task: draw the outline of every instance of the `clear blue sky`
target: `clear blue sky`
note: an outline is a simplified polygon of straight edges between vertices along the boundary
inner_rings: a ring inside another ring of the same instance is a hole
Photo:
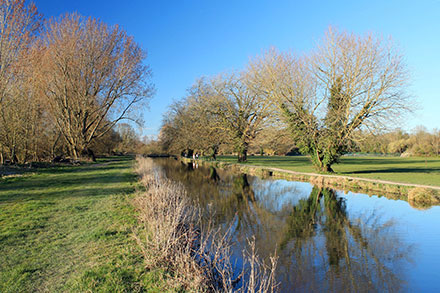
[[[129,0],[125,1],[105,0],[80,0],[62,1],[36,0],[35,2],[40,12],[47,18],[69,12],[77,12],[83,15],[96,17],[110,24],[120,24],[149,53],[146,63],[150,65],[153,72],[153,79],[157,92],[150,104],[150,109],[145,109],[143,135],[154,135],[158,134],[163,114],[173,99],[180,99],[197,78],[203,75],[211,75],[230,70],[243,68],[250,58],[273,46],[283,50],[303,52],[310,50],[323,35],[329,25],[360,34],[370,32],[392,37],[406,57],[406,61],[412,75],[411,92],[418,98],[420,109],[414,115],[408,118],[403,128],[409,130],[418,125],[424,125],[429,129],[440,128],[440,0],[400,1],[379,0],[365,1],[271,1],[209,0],[201,1]]]

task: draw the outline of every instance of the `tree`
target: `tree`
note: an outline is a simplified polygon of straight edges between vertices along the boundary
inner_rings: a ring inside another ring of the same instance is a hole
[[[265,124],[269,119],[271,115],[270,104],[247,84],[247,80],[246,71],[237,75],[221,76],[211,79],[207,90],[203,95],[207,111],[218,117],[219,123],[217,127],[228,133],[233,143],[235,151],[238,153],[238,162],[243,162],[247,160],[247,155],[250,143],[254,140],[258,133],[263,129]]]
[[[28,95],[29,86],[26,84],[30,77],[29,72],[30,53],[33,44],[41,24],[41,17],[33,3],[26,5],[25,0],[0,0],[0,112],[1,116],[0,123],[0,163],[3,163],[3,154],[6,149],[12,162],[16,162],[18,159],[19,151],[28,152],[22,149],[29,146],[29,138],[34,138],[34,136],[26,136],[32,132],[32,128],[36,112],[34,105],[33,97]],[[22,162],[24,159],[25,153],[22,157]]]
[[[271,125],[266,127],[259,133],[254,141],[250,146],[254,149],[254,153],[266,154],[271,155],[286,155],[295,148],[294,144],[292,141],[290,132],[286,128],[281,125]]]
[[[180,154],[183,152],[188,153],[195,151],[210,155],[215,159],[220,146],[228,141],[228,135],[219,125],[221,124],[218,116],[214,115],[211,110],[212,103],[210,97],[214,95],[212,89],[205,79],[199,79],[188,91],[188,95],[184,98],[171,104],[167,113],[165,113],[160,135],[160,139],[165,151]]]
[[[221,117],[211,110],[212,101],[209,97],[215,96],[213,89],[206,79],[202,78],[197,81],[189,90],[189,94],[187,99],[188,105],[188,113],[191,118],[190,128],[188,129],[188,133],[192,138],[193,144],[195,149],[211,156],[215,160],[221,146],[230,143],[231,138],[229,134],[225,129],[221,127],[222,123]]]
[[[250,65],[253,81],[262,85],[262,91],[278,108],[280,115],[289,126],[296,144],[304,154],[309,154],[313,163],[319,171],[332,172],[332,165],[336,163],[360,129],[379,129],[385,126],[391,121],[395,121],[412,108],[410,96],[405,93],[408,76],[403,60],[390,42],[385,43],[371,34],[362,37],[343,32],[342,33],[330,28],[318,48],[308,56],[296,57],[291,54],[281,54],[272,49],[261,58],[254,60]]]
[[[41,17],[33,3],[26,5],[24,0],[0,0],[0,88],[0,105],[5,97],[9,95],[20,71],[24,67],[18,66],[18,61],[22,58],[26,57],[25,51],[29,49],[39,30],[41,23]]]
[[[182,100],[173,102],[169,107],[169,110],[164,114],[159,137],[163,148],[165,152],[177,154],[192,152],[195,146],[197,137],[195,134],[194,125],[194,117],[191,116],[191,105],[186,97]]]
[[[153,93],[153,89],[149,81],[150,71],[144,63],[145,54],[128,34],[118,26],[109,26],[98,20],[91,18],[85,18],[75,14],[67,14],[58,19],[52,19],[48,23],[44,37],[45,53],[42,65],[42,71],[45,81],[43,89],[47,102],[49,111],[57,127],[62,134],[69,147],[71,155],[76,160],[83,154],[89,153],[89,146],[93,140],[102,136],[111,129],[119,121],[123,119],[135,120],[135,111],[141,107]]]
[[[118,151],[125,153],[137,153],[140,147],[141,142],[139,137],[135,130],[130,124],[125,123],[121,123],[117,125],[116,130],[120,137],[120,141],[117,147]]]
[[[440,155],[440,130],[438,129],[434,129],[433,131],[432,138],[432,142],[434,149],[434,155]]]

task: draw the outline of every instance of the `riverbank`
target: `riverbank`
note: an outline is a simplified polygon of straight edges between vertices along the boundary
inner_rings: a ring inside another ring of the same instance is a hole
[[[440,187],[440,157],[410,157],[406,158],[396,157],[372,156],[342,156],[339,163],[332,166],[335,172],[333,175],[361,178],[411,184],[416,184]],[[304,173],[317,173],[311,162],[309,157],[305,156],[249,156],[247,162],[241,165],[247,165],[278,168],[280,169]],[[234,156],[218,156],[218,161],[229,163],[237,163],[237,158]]]
[[[184,186],[179,182],[172,181],[156,167],[152,159],[139,157],[136,164],[136,172],[146,190],[137,194],[133,201],[136,208],[140,225],[135,231],[135,237],[144,257],[146,269],[150,271],[160,271],[166,273],[166,291],[181,292],[275,292],[277,287],[275,276],[277,256],[270,256],[270,264],[266,264],[260,260],[255,247],[255,238],[249,240],[238,265],[232,257],[231,247],[233,240],[231,234],[232,226],[214,229],[211,222],[214,216],[207,211],[202,211],[197,202],[192,202]]]
[[[440,186],[391,181],[372,178],[366,178],[350,176],[338,174],[332,175],[309,172],[305,172],[290,170],[293,168],[303,170],[312,170],[307,162],[308,158],[304,157],[251,157],[247,163],[236,163],[232,161],[232,157],[219,157],[217,161],[199,160],[200,163],[237,172],[266,177],[270,176],[283,179],[301,181],[345,191],[363,192],[370,195],[374,195],[385,196],[389,198],[406,200],[416,207],[423,207],[440,204]],[[435,172],[429,178],[430,182],[440,183],[434,180],[438,176],[440,180],[440,173],[437,174],[437,163],[440,167],[440,160],[431,159],[432,168]],[[389,164],[394,163],[389,160],[396,158],[380,158],[386,161],[388,159]],[[191,159],[182,159],[187,162],[191,162]],[[349,169],[353,166],[345,166],[345,169]],[[359,158],[348,158],[351,160],[355,160]],[[369,158],[373,161],[378,158]],[[383,168],[383,166],[377,166],[376,168]],[[371,163],[367,165],[371,168]]]
[[[97,163],[84,164],[79,166],[65,165],[49,165],[29,170],[17,170],[16,175],[0,178],[0,292],[27,292],[40,291],[57,292],[100,291],[107,292],[140,291],[144,288],[161,288],[159,272],[147,272],[144,268],[144,263],[141,252],[132,236],[132,227],[138,224],[132,202],[138,182],[133,169],[133,157],[112,157],[99,159]]]
[[[221,225],[233,224],[235,228],[234,233],[237,240],[234,249],[240,251],[243,238],[249,235],[255,235],[260,253],[265,255],[276,247],[279,258],[279,269],[276,275],[280,285],[281,292],[304,291],[385,291],[432,291],[437,286],[435,269],[440,259],[440,254],[432,247],[437,247],[440,242],[438,235],[433,233],[439,220],[440,206],[433,206],[428,209],[415,208],[405,201],[389,199],[384,196],[370,196],[361,192],[353,193],[314,185],[304,182],[284,180],[271,177],[248,176],[220,168],[213,168],[200,162],[185,164],[180,161],[170,160],[156,160],[157,164],[166,171],[167,177],[183,184],[194,201],[198,202],[209,211],[215,211],[217,215],[215,222]]]

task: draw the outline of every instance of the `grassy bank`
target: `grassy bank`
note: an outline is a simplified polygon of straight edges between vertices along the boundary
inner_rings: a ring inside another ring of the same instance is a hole
[[[97,163],[79,166],[49,166],[28,171],[21,176],[9,177],[0,179],[0,292],[53,291],[140,291],[144,288],[154,288],[158,283],[153,280],[155,276],[153,273],[146,274],[140,252],[132,236],[132,228],[137,222],[130,200],[134,193],[137,179],[133,172],[133,160],[127,156],[118,158],[102,159]]]
[[[424,158],[420,157],[414,158],[386,157],[341,157],[341,164],[335,164],[333,167],[337,175],[341,175],[348,176],[391,181],[396,182],[437,186],[440,186],[440,158]],[[251,165],[268,167],[272,167],[299,172],[316,173],[316,171],[311,164],[309,158],[304,156],[294,156],[290,157],[274,156],[270,157],[262,156],[250,156],[244,165]],[[219,156],[217,160],[235,164],[238,158],[231,156]]]

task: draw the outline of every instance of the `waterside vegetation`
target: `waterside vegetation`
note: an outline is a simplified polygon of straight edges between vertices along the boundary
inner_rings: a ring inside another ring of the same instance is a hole
[[[286,157],[265,157],[253,156],[245,163],[237,164],[233,156],[219,156],[217,161],[213,161],[208,158],[196,161],[199,163],[230,170],[239,173],[244,173],[266,177],[283,178],[289,180],[293,180],[309,182],[315,185],[347,191],[360,191],[372,195],[385,196],[389,198],[407,200],[413,207],[420,208],[426,208],[431,206],[440,204],[440,187],[438,182],[440,160],[432,159],[430,161],[432,172],[428,173],[418,174],[427,178],[426,185],[418,184],[413,181],[406,181],[405,179],[410,178],[414,179],[414,166],[406,165],[408,158],[393,158],[397,160],[392,162],[392,158],[387,158],[381,157],[373,158],[369,158],[373,163],[368,166],[368,159],[352,158],[351,164],[355,166],[350,166],[350,158],[347,158],[346,172],[342,172],[334,174],[325,174],[316,173],[308,158],[302,156]],[[365,176],[349,172],[350,168],[359,169],[358,162],[364,162],[364,167],[367,168],[377,167],[375,160],[382,160],[385,165],[388,159],[388,165],[401,164],[400,168],[407,172],[396,180],[391,180],[395,174],[393,171],[389,171],[391,176],[386,178],[388,168],[384,167],[381,174],[386,176],[377,178]],[[412,159],[413,164],[416,166],[422,163],[418,160]],[[183,161],[192,162],[188,158]],[[339,168],[345,164],[338,164]],[[428,159],[425,162],[427,165]]]
[[[135,231],[135,237],[144,257],[147,270],[161,270],[167,273],[167,289],[175,291],[242,292],[272,292],[276,291],[275,271],[277,262],[277,256],[270,257],[270,263],[266,264],[259,259],[255,246],[255,240],[248,239],[248,246],[243,252],[242,261],[239,265],[233,260],[231,251],[232,239],[230,228],[223,229],[213,228],[209,220],[214,215],[204,215],[201,208],[196,207],[187,194],[183,184],[171,181],[155,168],[152,159],[138,157],[136,169],[146,190],[138,194],[134,200],[141,226]]]
[[[408,158],[375,156],[343,156],[340,163],[334,166],[335,173],[333,175],[356,177],[389,181],[400,183],[405,183],[425,185],[440,186],[440,158],[434,157],[414,157]],[[248,165],[276,168],[305,173],[317,173],[310,161],[306,156],[250,156],[248,162],[241,164],[245,166]],[[217,156],[219,162],[235,163],[236,159],[232,156]]]

